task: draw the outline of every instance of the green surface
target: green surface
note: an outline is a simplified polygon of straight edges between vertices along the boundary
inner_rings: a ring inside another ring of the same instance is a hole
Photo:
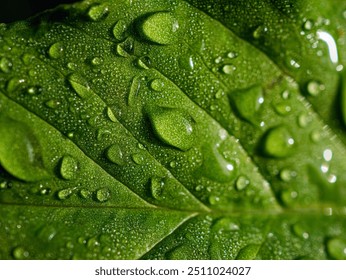
[[[337,0],[241,1],[161,1],[100,0],[64,5],[26,21],[0,26],[0,259],[346,259],[346,101],[345,84],[346,4]]]

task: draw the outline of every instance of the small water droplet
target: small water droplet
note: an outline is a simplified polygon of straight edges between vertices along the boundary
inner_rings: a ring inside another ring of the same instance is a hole
[[[84,99],[85,99],[89,98],[92,94],[93,93],[87,81],[78,74],[74,73],[69,76],[68,79],[69,82],[72,87],[78,95],[80,97]]]
[[[93,21],[99,21],[103,19],[105,19],[109,12],[109,9],[107,5],[105,4],[100,4],[92,6],[90,9],[89,9],[87,14],[89,18]]]
[[[303,224],[297,223],[293,225],[292,228],[293,233],[298,237],[305,239],[308,239],[309,238],[309,234],[302,225]]]
[[[285,102],[281,102],[275,105],[274,106],[275,111],[279,114],[279,115],[284,116],[288,115],[291,111],[292,109],[290,105]]]
[[[162,141],[167,144],[177,148],[183,151],[187,151],[192,147],[195,142],[195,123],[191,116],[179,109],[161,107],[157,107],[150,110],[149,116],[153,130],[157,137]]]
[[[287,168],[283,168],[280,172],[279,175],[280,179],[285,182],[289,182],[290,181],[295,177],[296,177],[296,172],[291,170]]]
[[[323,152],[323,156],[324,160],[328,162],[332,160],[333,154],[333,153],[331,149],[325,149]]]
[[[310,135],[310,139],[315,143],[319,142],[321,139],[322,138],[321,133],[319,130],[316,130],[312,131]]]
[[[235,186],[238,191],[241,191],[245,189],[250,183],[250,181],[248,177],[244,175],[241,175],[237,178]]]
[[[259,26],[254,30],[253,35],[254,39],[259,39],[265,35],[268,31],[268,28],[262,25]]]
[[[162,198],[163,190],[165,183],[163,179],[162,178],[154,177],[150,179],[150,190],[151,194],[154,199],[161,200]]]
[[[278,126],[268,130],[263,139],[263,144],[262,148],[265,155],[270,157],[281,158],[289,156],[293,151],[295,141],[291,134],[285,126]]]
[[[96,191],[96,197],[97,201],[101,202],[105,202],[109,200],[110,196],[110,192],[107,188],[103,188]]]
[[[230,51],[227,55],[227,57],[233,59],[237,57],[238,55],[239,54],[233,51],[231,53]]]
[[[106,152],[106,157],[113,163],[120,165],[124,164],[123,158],[123,154],[119,145],[115,144],[109,147]]]
[[[298,196],[298,193],[295,191],[287,190],[283,190],[280,195],[281,200],[284,204],[285,206],[290,207],[294,205],[296,200]]]
[[[308,19],[304,21],[303,25],[303,29],[307,31],[310,31],[314,26],[314,24],[313,20]]]
[[[215,97],[217,99],[221,99],[225,94],[223,90],[221,89],[220,89],[216,92]]]
[[[60,200],[64,200],[68,198],[72,195],[73,191],[73,189],[69,188],[67,189],[65,189],[58,191],[57,196]]]
[[[233,65],[229,64],[226,64],[222,66],[222,69],[221,69],[224,74],[232,74],[236,69],[237,68]]]
[[[159,91],[163,90],[163,89],[165,85],[163,80],[159,79],[155,79],[151,81],[150,86],[154,91]]]
[[[15,248],[14,249],[12,253],[14,258],[18,260],[23,260],[28,258],[29,256],[29,252],[24,248],[20,246]]]
[[[81,189],[79,192],[81,198],[82,197],[84,199],[90,198],[91,196],[91,192],[89,190],[85,189]]]
[[[78,162],[71,156],[67,155],[62,158],[60,165],[60,174],[63,179],[70,180],[74,178],[78,169]]]
[[[50,100],[46,102],[45,101],[45,105],[49,108],[54,109],[58,108],[61,104],[60,101],[53,99]]]
[[[87,242],[87,247],[90,249],[92,249],[96,247],[100,246],[100,244],[96,237],[94,237],[90,238]]]
[[[238,260],[251,260],[255,259],[261,247],[261,245],[255,244],[250,244],[240,249],[240,250],[237,255],[235,259]]]
[[[95,57],[91,60],[91,64],[94,66],[97,66],[102,65],[103,61],[103,59],[99,57]]]
[[[170,167],[173,168],[174,168],[178,165],[177,164],[175,161],[171,161],[170,163]]]
[[[313,80],[309,82],[308,81],[307,88],[307,93],[312,96],[318,96],[321,92],[325,90],[325,86],[321,83],[318,81]]]
[[[36,95],[41,93],[42,92],[42,88],[38,86],[31,86],[33,87],[29,87],[27,90],[27,93],[30,95]]]
[[[57,59],[63,56],[64,50],[64,46],[61,42],[57,42],[52,45],[51,46],[48,51],[49,56],[54,59]]]
[[[111,108],[109,107],[107,107],[106,112],[107,112],[107,116],[109,120],[115,123],[117,122],[117,120]]]
[[[312,120],[311,116],[307,115],[309,114],[303,113],[298,116],[298,125],[302,128],[306,128]]]
[[[252,123],[255,123],[259,120],[257,115],[260,109],[260,108],[264,101],[263,95],[263,91],[262,86],[256,85],[245,89],[238,90],[230,93],[229,95],[231,99],[232,103],[240,117]]]
[[[0,70],[1,70],[5,73],[9,73],[12,69],[12,67],[13,65],[11,60],[5,57],[3,57],[2,59],[1,57],[0,64]]]
[[[144,156],[142,154],[136,153],[132,155],[132,159],[136,164],[140,165],[144,163]]]
[[[327,246],[327,251],[330,257],[337,260],[346,260],[346,240],[343,238],[335,237],[328,240],[327,243],[326,248]]]
[[[175,35],[179,28],[178,22],[172,14],[168,12],[158,12],[153,14],[152,14],[145,19],[141,23],[139,27],[139,33],[147,40],[154,43],[162,45],[166,45],[172,43],[175,39]]]
[[[125,32],[127,28],[126,22],[124,20],[120,19],[121,20],[117,21],[113,28],[113,35],[115,38],[116,39],[120,41],[124,39],[126,36]]]
[[[145,56],[138,58],[137,62],[137,66],[140,68],[145,69],[150,69],[151,67],[152,62],[151,61],[150,57],[146,56]]]

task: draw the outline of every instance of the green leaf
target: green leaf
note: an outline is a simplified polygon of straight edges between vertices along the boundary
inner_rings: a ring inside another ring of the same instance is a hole
[[[0,259],[16,259],[346,259],[346,131],[345,83],[346,5],[337,0],[237,1],[168,1],[90,0],[68,5],[63,5],[25,21],[0,26],[0,244]]]

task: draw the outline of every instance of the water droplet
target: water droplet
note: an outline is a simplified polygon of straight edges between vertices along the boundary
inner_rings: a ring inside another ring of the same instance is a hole
[[[303,25],[303,29],[307,31],[311,30],[313,27],[314,26],[314,22],[312,20],[308,19],[304,21]]]
[[[72,195],[73,191],[73,189],[69,188],[67,189],[65,189],[58,191],[57,196],[60,200],[64,200],[68,198]]]
[[[210,205],[215,205],[220,201],[220,197],[219,196],[215,196],[214,195],[210,196],[208,200],[209,200]]]
[[[63,55],[64,51],[64,47],[62,43],[61,42],[57,42],[57,43],[52,44],[48,51],[49,56],[54,59],[58,59],[59,58]]]
[[[104,188],[97,190],[96,193],[96,199],[100,202],[106,202],[110,197],[110,193],[108,189]]]
[[[296,200],[298,196],[298,193],[295,191],[287,190],[283,190],[280,195],[281,200],[285,206],[290,207],[294,205]]]
[[[38,86],[31,86],[33,87],[29,87],[27,90],[27,93],[30,95],[36,95],[41,93],[42,92],[42,88]]]
[[[68,132],[67,135],[68,138],[72,139],[74,136],[74,132]]]
[[[261,245],[254,244],[250,244],[240,249],[240,250],[237,255],[235,259],[238,260],[251,260],[255,259],[261,247]]]
[[[164,80],[159,79],[155,79],[151,81],[150,86],[153,90],[158,91],[164,90],[163,89],[165,85],[163,81]]]
[[[307,93],[312,96],[316,96],[320,94],[321,92],[325,90],[325,86],[321,83],[317,81],[313,80],[309,82],[308,81],[307,88]]]
[[[87,247],[90,249],[92,249],[96,247],[100,246],[100,244],[96,237],[94,237],[90,238],[87,242]]]
[[[281,158],[289,156],[293,152],[294,148],[294,143],[295,143],[294,139],[291,134],[285,126],[279,126],[271,129],[266,133],[263,140],[263,144],[262,148],[265,155],[270,157]]]
[[[98,4],[100,5],[95,5],[91,7],[88,11],[88,17],[93,21],[98,21],[104,19],[108,15],[109,11],[109,9],[107,5],[103,4]]]
[[[217,99],[221,99],[225,94],[223,90],[221,89],[220,89],[216,92],[215,97]]]
[[[107,112],[107,116],[109,120],[115,123],[117,122],[117,120],[113,112],[110,107],[107,107],[106,112]]]
[[[333,153],[331,149],[325,149],[323,152],[323,156],[324,160],[328,162],[331,161],[332,157],[333,157]]]
[[[44,225],[38,232],[37,237],[42,241],[50,241],[56,236],[57,232],[55,228],[51,225]]]
[[[117,44],[116,49],[117,54],[122,57],[128,57],[133,53],[133,49],[134,45],[132,43],[132,45],[129,43],[133,42],[128,40],[121,43]]]
[[[49,108],[54,109],[58,108],[61,104],[60,101],[52,99],[48,101],[44,104]]]
[[[141,154],[137,153],[132,155],[132,159],[136,164],[140,165],[144,163],[144,156]]]
[[[250,181],[248,177],[244,175],[240,175],[237,179],[236,181],[236,185],[235,186],[238,191],[241,191],[245,189],[250,183]]]
[[[149,116],[151,123],[153,129],[157,137],[162,141],[167,144],[177,148],[183,151],[190,149],[193,145],[195,141],[195,123],[191,116],[179,109],[171,108],[157,107],[149,111]]]
[[[102,65],[103,61],[103,59],[99,57],[95,57],[91,60],[91,64],[94,66],[97,66]]]
[[[346,240],[338,237],[336,237],[327,241],[327,251],[330,257],[337,260],[346,260]]]
[[[29,182],[34,182],[39,181],[48,177],[48,175],[44,168],[44,164],[41,151],[41,147],[37,138],[31,128],[24,123],[8,118],[4,116],[0,116],[0,163],[3,168],[12,175],[19,179]]]
[[[296,59],[290,58],[288,56],[286,64],[289,65],[287,66],[293,69],[299,69],[301,66],[299,62]]]
[[[321,133],[319,130],[316,130],[312,131],[310,135],[310,139],[315,143],[319,142],[321,139],[322,138]]]
[[[106,157],[113,163],[120,165],[124,164],[123,158],[123,154],[121,150],[119,145],[115,144],[109,147],[106,152]]]
[[[14,248],[14,249],[12,253],[14,258],[18,260],[23,260],[28,258],[29,256],[29,252],[25,249],[22,247],[21,246]]]
[[[138,76],[135,76],[132,80],[132,81],[128,97],[128,105],[132,106],[133,105],[134,105],[139,93],[141,86],[142,81],[142,77]]]
[[[113,30],[113,35],[117,40],[122,41],[125,37],[126,36],[125,32],[127,28],[126,22],[123,20],[121,19],[114,25]]]
[[[262,25],[259,26],[254,30],[253,35],[254,39],[259,39],[265,35],[268,31],[268,28]]]
[[[85,99],[89,98],[92,94],[93,93],[88,84],[86,80],[77,74],[71,74],[68,78],[68,80],[70,84],[75,91],[81,98]]]
[[[297,223],[293,225],[292,228],[293,233],[298,237],[305,239],[308,239],[309,238],[309,234],[302,225],[303,224]]]
[[[307,127],[312,120],[311,116],[307,115],[309,114],[303,113],[298,116],[298,125],[302,128],[303,128]]]
[[[172,43],[175,39],[175,36],[179,26],[178,22],[172,14],[167,12],[159,12],[150,15],[141,23],[139,33],[146,39],[154,43],[164,45]]]
[[[74,178],[78,169],[78,162],[71,156],[67,155],[62,158],[60,165],[60,173],[61,177],[67,180],[70,180]]]
[[[233,65],[229,64],[226,64],[222,66],[222,72],[225,74],[232,74],[236,69],[237,68]]]
[[[220,234],[221,234],[225,231],[230,232],[238,231],[240,229],[238,224],[234,223],[234,222],[232,219],[228,218],[220,218],[222,219],[218,219],[214,224],[212,228]]]
[[[165,183],[163,179],[162,178],[154,177],[155,178],[151,178],[150,183],[150,191],[153,198],[158,200],[162,199],[163,190]]]
[[[256,122],[258,119],[257,115],[264,100],[263,95],[263,90],[261,86],[257,85],[244,89],[238,90],[230,93],[231,101],[240,117],[252,123]]]
[[[25,79],[17,78],[12,78],[12,80],[11,78],[7,84],[7,91],[10,92],[10,93],[22,88],[25,82]]]
[[[5,57],[3,57],[2,59],[1,57],[0,64],[0,70],[1,70],[5,73],[9,73],[11,71],[13,64],[12,66],[12,61],[9,59]]]
[[[287,182],[291,181],[293,177],[294,178],[296,176],[296,172],[291,170],[287,168],[285,168],[280,171],[279,176],[282,181]]]
[[[91,192],[89,190],[85,189],[81,189],[79,193],[80,194],[80,198],[81,197],[84,199],[90,198],[91,196]]]
[[[170,167],[173,168],[174,168],[178,165],[177,164],[175,161],[171,161],[170,163]]]
[[[233,59],[237,57],[238,55],[238,53],[231,51],[233,52],[229,52],[227,55],[227,57]]]
[[[137,66],[140,68],[145,69],[150,69],[151,67],[151,60],[148,56],[145,56],[138,58],[137,62]]]
[[[290,106],[285,102],[281,102],[275,105],[274,106],[275,111],[280,115],[284,116],[288,115],[291,111],[292,110],[291,106]]]

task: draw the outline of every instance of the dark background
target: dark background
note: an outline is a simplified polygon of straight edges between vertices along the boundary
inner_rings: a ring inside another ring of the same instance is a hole
[[[53,8],[59,4],[70,3],[76,2],[81,0],[45,0],[47,1],[39,0],[0,0],[0,23],[8,23],[16,21],[25,19],[29,17],[47,9]]]

